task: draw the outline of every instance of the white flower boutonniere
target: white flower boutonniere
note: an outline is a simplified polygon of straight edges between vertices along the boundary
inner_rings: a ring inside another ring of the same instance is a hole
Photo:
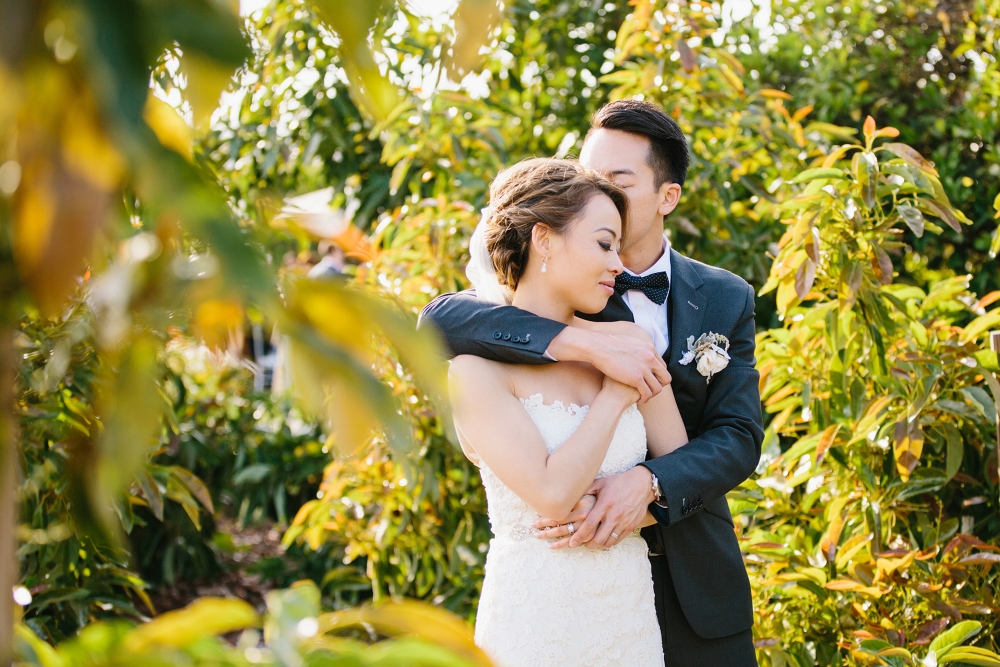
[[[707,384],[713,376],[727,367],[730,358],[728,354],[729,344],[728,338],[720,334],[710,332],[700,336],[697,340],[692,336],[687,338],[688,350],[678,362],[682,365],[689,365],[693,360],[697,362],[697,369],[700,374],[706,377]]]

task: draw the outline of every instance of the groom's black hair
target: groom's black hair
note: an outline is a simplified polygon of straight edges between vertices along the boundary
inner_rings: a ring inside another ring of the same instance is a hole
[[[650,149],[646,160],[653,170],[655,179],[654,186],[658,187],[665,182],[671,182],[680,185],[684,184],[690,161],[687,142],[678,124],[656,105],[643,101],[631,99],[623,99],[608,104],[600,108],[593,118],[589,134],[598,129],[618,130],[646,137],[650,142]]]

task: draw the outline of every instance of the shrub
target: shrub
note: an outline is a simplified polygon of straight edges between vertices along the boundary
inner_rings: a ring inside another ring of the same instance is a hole
[[[919,235],[968,222],[945,196],[933,167],[907,145],[876,140],[898,136],[893,127],[877,130],[871,117],[865,122],[865,143],[842,145],[794,179],[802,191],[775,208],[786,228],[764,292],[775,289],[783,326],[757,335],[762,398],[770,418],[759,475],[731,497],[732,510],[742,518],[741,538],[755,593],[758,644],[768,665],[878,664],[877,653],[890,664],[914,664],[929,643],[942,663],[941,638],[981,627],[956,622],[972,615],[988,627],[981,637],[990,646],[995,635],[998,548],[987,543],[1000,533],[997,499],[996,408],[1000,390],[990,371],[996,370],[996,354],[983,351],[983,333],[1000,322],[1000,309],[984,311],[1000,293],[978,300],[968,291],[969,275],[935,279],[926,291],[911,279],[896,281],[894,266],[909,258],[900,239],[904,227]]]

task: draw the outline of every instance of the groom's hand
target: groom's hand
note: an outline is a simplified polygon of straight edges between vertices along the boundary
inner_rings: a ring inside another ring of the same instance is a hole
[[[639,403],[645,402],[660,392],[671,379],[665,363],[652,343],[628,336],[613,336],[577,327],[567,327],[553,339],[546,351],[552,358],[562,361],[572,360],[590,363],[607,376],[622,383],[636,388],[640,395]]]
[[[655,499],[652,490],[652,472],[643,466],[637,466],[629,471],[596,480],[587,493],[597,494],[597,501],[587,517],[576,529],[568,541],[568,546],[573,547],[583,545],[594,548],[610,548],[642,526],[646,517],[648,505]],[[614,532],[618,537],[611,536]]]
[[[588,493],[581,498],[566,517],[556,520],[541,518],[534,523],[533,527],[537,529],[536,538],[557,540],[549,544],[550,548],[558,549],[567,546],[571,535],[570,526],[577,527],[586,519],[596,502],[596,496]]]

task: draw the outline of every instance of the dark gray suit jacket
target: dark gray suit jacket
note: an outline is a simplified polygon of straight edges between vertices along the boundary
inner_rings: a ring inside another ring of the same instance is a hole
[[[660,482],[669,509],[649,506],[660,524],[643,530],[653,555],[662,548],[684,617],[696,633],[704,639],[716,639],[745,631],[753,625],[750,587],[725,494],[750,476],[759,462],[763,431],[755,356],[754,291],[745,281],[729,272],[691,260],[671,249],[671,286],[669,298],[670,347],[664,357],[672,377],[673,390],[690,442],[671,454],[645,462]],[[453,355],[470,354],[507,363],[541,364],[550,362],[543,354],[552,340],[566,326],[510,306],[498,306],[478,301],[472,291],[440,296],[423,310],[421,322],[431,321],[441,330]],[[731,362],[708,383],[693,364],[678,364],[687,347],[687,338],[709,332],[723,334],[729,338]],[[614,294],[600,315],[583,317],[599,321],[618,321],[635,319],[621,296]],[[653,568],[662,567],[662,557],[650,558]]]

